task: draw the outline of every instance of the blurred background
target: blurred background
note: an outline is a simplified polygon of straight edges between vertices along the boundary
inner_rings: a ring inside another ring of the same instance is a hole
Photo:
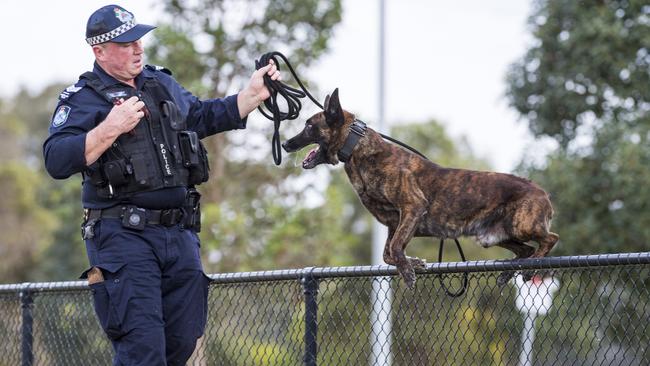
[[[562,237],[552,255],[585,254],[645,251],[650,241],[649,182],[650,147],[650,5],[643,1],[522,0],[443,2],[386,0],[386,87],[384,132],[416,148],[442,166],[508,172],[533,179],[550,193],[556,212],[552,230]],[[75,279],[88,265],[81,236],[80,176],[61,181],[52,180],[43,169],[42,147],[59,93],[93,65],[92,51],[83,39],[88,16],[107,2],[91,1],[44,2],[28,0],[6,6],[8,12],[0,26],[3,37],[2,76],[0,101],[0,283]],[[244,0],[180,1],[120,1],[140,22],[159,26],[144,38],[148,62],[172,69],[175,78],[198,97],[211,98],[234,94],[247,82],[254,69],[254,60],[273,49],[285,53],[312,93],[320,99],[339,86],[342,106],[372,126],[378,118],[379,2],[370,0]],[[211,160],[211,180],[204,184],[202,246],[205,269],[207,273],[320,266],[363,265],[371,262],[371,231],[374,220],[361,205],[339,164],[303,171],[299,165],[307,150],[284,157],[281,167],[273,164],[270,148],[272,123],[253,111],[247,129],[206,138]],[[461,241],[470,260],[511,257],[509,251],[479,248],[471,238]],[[414,239],[409,246],[408,254],[436,260],[438,241],[431,239]],[[284,140],[298,131],[317,107],[306,101],[300,120],[284,122],[281,131]],[[283,68],[285,82],[296,85],[287,72]],[[459,259],[450,253],[447,260]]]

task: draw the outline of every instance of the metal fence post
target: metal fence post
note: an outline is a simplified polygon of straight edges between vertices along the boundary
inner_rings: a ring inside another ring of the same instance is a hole
[[[29,284],[26,284],[20,292],[22,315],[21,339],[22,366],[33,366],[33,317],[32,313],[33,303],[32,293],[29,288]]]
[[[317,302],[318,286],[318,281],[313,274],[313,267],[304,268],[302,279],[303,290],[305,303],[305,327],[304,340],[305,344],[304,365],[309,366],[316,366],[317,354],[317,335],[318,325],[317,318],[318,306]]]

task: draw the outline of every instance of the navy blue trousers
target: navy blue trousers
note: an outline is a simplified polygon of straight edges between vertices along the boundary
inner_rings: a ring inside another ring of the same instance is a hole
[[[95,311],[102,327],[111,341],[115,351],[114,366],[149,365],[185,365],[194,350],[197,340],[204,332],[207,316],[207,301],[209,278],[204,274],[200,259],[200,244],[196,233],[190,230],[182,230],[178,226],[147,225],[143,232],[123,227],[119,219],[102,219],[94,225],[94,237],[85,241],[90,265],[101,269],[105,281],[92,284]]]

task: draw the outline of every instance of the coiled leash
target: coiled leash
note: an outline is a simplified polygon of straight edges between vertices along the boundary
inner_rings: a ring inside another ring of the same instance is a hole
[[[279,80],[272,80],[268,74],[263,74],[263,79],[266,86],[270,93],[270,97],[265,100],[263,104],[270,113],[270,115],[263,109],[261,105],[257,107],[261,114],[274,123],[274,130],[272,138],[272,152],[274,161],[276,165],[280,165],[282,161],[280,135],[279,131],[281,122],[285,120],[293,120],[298,118],[302,105],[300,99],[307,96],[315,105],[324,110],[324,108],[309,92],[298,77],[294,69],[284,55],[278,51],[274,51],[263,54],[260,59],[255,61],[255,65],[256,71],[267,65],[271,59],[280,71],[280,64],[278,61],[278,57],[284,61],[293,77],[299,85],[301,89],[294,88],[286,84]],[[381,137],[389,141],[409,150],[425,159],[430,160],[424,155],[412,147],[397,140],[378,132]],[[457,297],[461,295],[466,291],[468,280],[467,271],[463,276],[463,287],[455,293],[451,293],[441,280],[441,282],[446,294],[452,297]],[[287,105],[287,112],[281,112],[278,103],[278,96],[284,99]],[[462,260],[466,261],[461,247],[457,239],[454,239]],[[438,261],[442,263],[442,257],[444,238],[440,242],[439,257]]]
[[[323,110],[322,106],[308,91],[297,76],[295,71],[285,56],[281,52],[274,51],[262,55],[260,59],[255,61],[256,71],[267,65],[272,59],[279,71],[281,69],[277,57],[280,57],[288,67],[291,73],[300,86],[302,90],[294,88],[286,84],[279,80],[272,80],[268,74],[264,74],[263,78],[265,85],[270,92],[271,96],[264,101],[264,106],[271,112],[271,116],[259,105],[258,110],[268,119],[274,121],[274,130],[272,140],[272,148],[273,158],[276,165],[281,165],[281,146],[279,130],[281,122],[285,120],[293,120],[298,118],[302,105],[300,99],[307,96],[317,105]],[[287,112],[281,112],[277,102],[278,95],[285,99],[288,108]]]

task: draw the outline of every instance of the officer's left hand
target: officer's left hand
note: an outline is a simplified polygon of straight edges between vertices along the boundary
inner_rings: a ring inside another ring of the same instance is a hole
[[[252,76],[249,82],[249,85],[238,94],[237,102],[241,118],[245,117],[265,100],[270,97],[270,93],[264,84],[263,76],[266,74],[270,76],[272,80],[281,80],[281,74],[272,60],[270,60],[269,64],[255,71]]]
[[[250,89],[252,93],[254,93],[259,101],[258,105],[260,104],[270,96],[270,91],[265,87],[263,76],[265,73],[270,76],[272,80],[281,80],[281,74],[275,65],[273,60],[269,60],[269,64],[259,69],[254,72],[249,83],[248,89]]]

